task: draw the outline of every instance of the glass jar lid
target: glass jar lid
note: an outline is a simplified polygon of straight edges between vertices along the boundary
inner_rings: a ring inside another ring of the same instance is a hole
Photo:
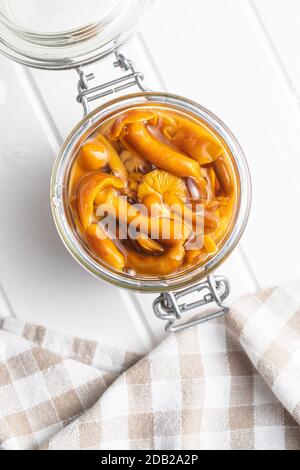
[[[67,69],[89,64],[102,58],[112,52],[136,33],[142,18],[152,4],[154,0],[28,0],[0,0],[0,51],[10,58],[25,65],[45,69]]]

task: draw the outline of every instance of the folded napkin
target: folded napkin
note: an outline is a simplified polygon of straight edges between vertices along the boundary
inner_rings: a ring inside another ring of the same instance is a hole
[[[300,449],[300,283],[293,283],[244,297],[235,303],[227,317],[168,336],[160,345],[143,358],[86,340],[67,337],[60,333],[49,331],[44,327],[25,324],[8,317],[0,321],[0,447],[4,449],[181,449]]]

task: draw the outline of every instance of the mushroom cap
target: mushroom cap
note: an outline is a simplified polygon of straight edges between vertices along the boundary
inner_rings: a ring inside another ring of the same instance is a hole
[[[138,198],[141,200],[150,194],[158,194],[163,195],[166,193],[174,192],[183,202],[186,202],[188,197],[188,192],[184,180],[165,171],[157,169],[148,174],[144,177],[142,182],[139,186],[138,191]]]

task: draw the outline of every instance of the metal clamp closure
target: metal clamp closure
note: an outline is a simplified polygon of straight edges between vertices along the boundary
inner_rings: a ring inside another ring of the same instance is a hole
[[[77,101],[83,105],[84,111],[84,115],[87,115],[90,111],[89,103],[93,101],[129,88],[136,86],[143,92],[149,91],[143,83],[144,75],[137,70],[134,63],[123,55],[115,51],[116,60],[113,65],[120,68],[122,71],[129,72],[118,78],[91,88],[90,87],[90,83],[95,77],[94,73],[86,74],[81,67],[77,69],[79,76]]]
[[[180,291],[163,293],[154,301],[153,306],[154,313],[158,318],[168,322],[165,328],[167,332],[175,332],[217,318],[226,314],[230,310],[222,304],[230,292],[230,285],[228,279],[223,276],[218,276],[210,275],[206,280],[198,284]],[[86,74],[81,67],[77,69],[79,76],[77,101],[83,105],[84,113],[85,117],[90,111],[90,102],[135,86],[136,86],[143,92],[151,91],[143,84],[144,75],[136,69],[135,64],[117,51],[115,52],[116,60],[113,67],[118,67],[125,72],[130,72],[118,78],[91,88],[90,83],[95,77],[93,73]],[[182,322],[182,315],[186,312],[199,308],[214,302],[220,308],[212,313],[202,315],[196,319]],[[208,292],[199,300],[189,303],[179,303],[180,299],[195,292],[201,292],[206,290]]]
[[[229,281],[226,277],[210,275],[206,280],[198,284],[180,291],[163,293],[154,301],[153,306],[154,313],[158,318],[168,322],[165,328],[167,332],[174,332],[182,330],[192,326],[206,322],[222,316],[228,313],[229,309],[223,303],[230,293],[230,285]],[[181,320],[184,313],[201,307],[214,302],[220,308],[213,312],[202,315],[196,319],[187,321],[182,323]],[[179,303],[180,299],[195,292],[200,292],[207,291],[199,300],[189,303]]]

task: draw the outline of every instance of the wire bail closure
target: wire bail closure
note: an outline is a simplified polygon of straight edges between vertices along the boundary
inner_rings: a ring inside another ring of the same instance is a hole
[[[153,302],[153,309],[156,316],[161,320],[167,321],[165,329],[168,332],[173,332],[180,331],[193,326],[218,318],[227,314],[230,310],[223,303],[230,294],[230,285],[229,281],[226,277],[210,275],[205,281],[177,292],[171,292],[163,293]],[[214,302],[220,309],[211,313],[203,315],[196,319],[181,323],[183,314],[187,312],[209,304]],[[208,292],[199,300],[189,303],[179,303],[180,299],[195,292],[201,292],[206,290]]]
[[[175,332],[224,316],[230,311],[223,303],[230,294],[230,285],[229,281],[226,277],[210,275],[206,280],[200,283],[176,292],[170,292],[162,293],[153,303],[153,310],[158,319],[163,320],[167,322],[165,329],[168,332]],[[90,82],[95,79],[94,73],[86,74],[80,66],[77,70],[79,76],[77,101],[82,104],[84,111],[84,116],[88,115],[90,111],[90,102],[94,101],[129,88],[136,86],[143,92],[151,91],[143,84],[144,76],[141,72],[137,71],[135,64],[117,51],[115,51],[116,60],[113,65],[120,68],[123,72],[130,72],[118,78],[91,88],[90,89]],[[201,315],[199,318],[182,322],[182,317],[184,313],[207,305],[214,302],[219,308],[215,312]],[[179,303],[179,300],[195,292],[201,292],[206,290],[208,292],[199,300],[189,303]]]
[[[84,116],[90,113],[90,107],[89,103],[96,100],[124,90],[136,86],[143,92],[151,91],[143,84],[144,74],[138,71],[134,63],[116,50],[115,54],[116,60],[113,65],[117,68],[118,67],[125,72],[131,72],[118,78],[91,88],[90,87],[90,82],[95,79],[94,73],[86,74],[82,67],[76,69],[79,76],[77,101],[82,104],[84,111]]]

